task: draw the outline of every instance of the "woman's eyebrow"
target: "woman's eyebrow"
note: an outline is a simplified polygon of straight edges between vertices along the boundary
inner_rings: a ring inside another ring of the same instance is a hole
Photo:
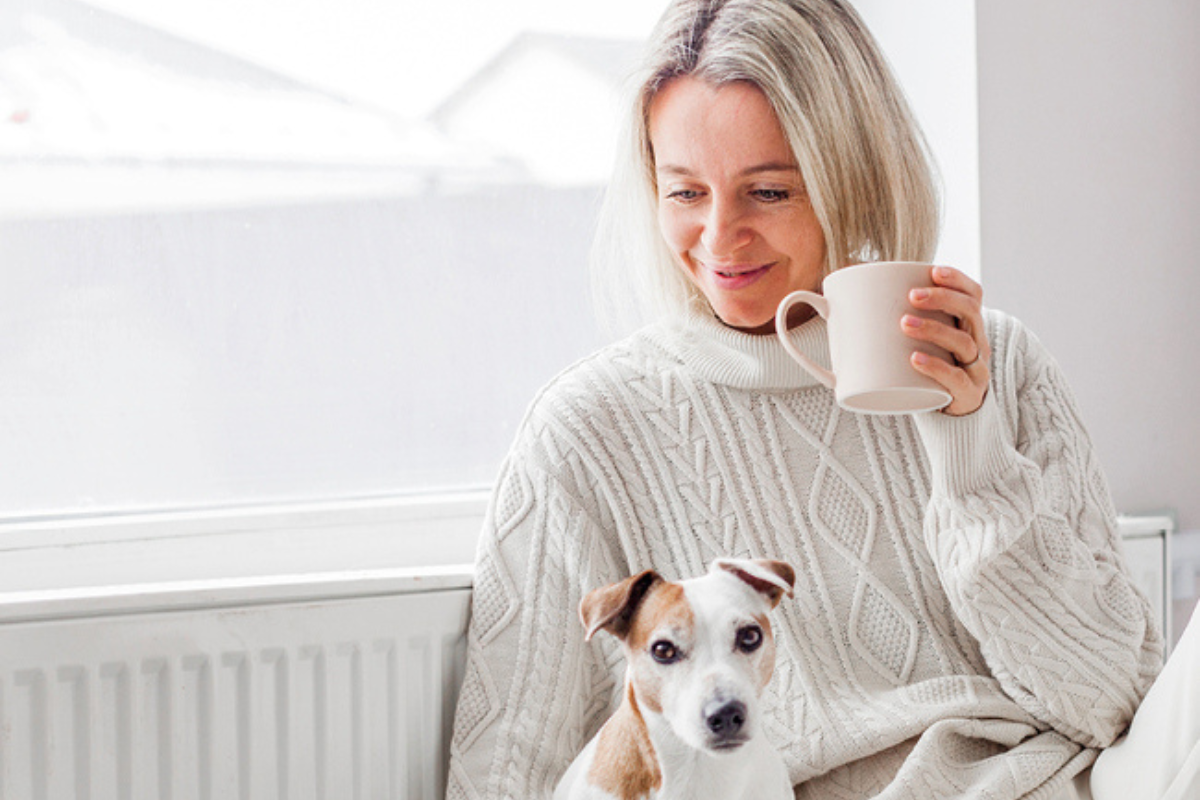
[[[787,162],[768,162],[763,164],[750,167],[742,171],[739,176],[743,177],[768,172],[783,172],[800,173],[799,167],[795,164]],[[685,177],[694,177],[696,173],[688,168],[680,165],[664,164],[656,166],[656,172],[661,175],[669,175]]]
[[[742,175],[745,176],[767,172],[789,172],[800,173],[798,165],[790,162],[769,162],[755,166],[743,171]]]

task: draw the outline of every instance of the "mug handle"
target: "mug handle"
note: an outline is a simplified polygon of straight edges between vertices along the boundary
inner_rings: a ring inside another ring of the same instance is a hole
[[[777,337],[790,356],[828,388],[836,389],[836,378],[832,372],[818,365],[795,346],[788,335],[787,324],[787,317],[791,307],[799,302],[807,303],[823,318],[828,320],[829,308],[828,300],[824,296],[810,291],[800,290],[787,295],[778,306],[775,323]]]

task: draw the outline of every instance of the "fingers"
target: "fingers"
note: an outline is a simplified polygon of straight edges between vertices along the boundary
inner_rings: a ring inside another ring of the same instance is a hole
[[[914,368],[944,386],[954,399],[944,412],[956,415],[970,413],[982,405],[990,379],[990,349],[983,324],[982,305],[982,286],[960,271],[945,267],[936,267],[933,271],[934,287],[913,290],[909,299],[914,308],[928,312],[940,312],[954,319],[951,324],[908,314],[902,320],[902,328],[911,338],[938,346],[951,353],[954,363],[918,352],[913,354],[912,361]]]
[[[966,369],[952,365],[940,358],[917,351],[912,354],[912,366],[920,373],[926,375],[944,387],[951,395],[951,403],[941,411],[952,416],[960,416],[972,413],[982,405],[986,395],[990,378],[985,359],[981,358],[979,362]]]
[[[912,338],[938,346],[949,352],[954,358],[957,365],[973,364],[981,354],[982,346],[968,328],[945,323],[935,319],[929,319],[910,314],[903,317],[901,321],[905,332]]]
[[[978,302],[982,302],[983,293],[982,286],[964,273],[949,267],[939,266],[933,268],[932,275],[935,285],[951,289],[974,298]]]

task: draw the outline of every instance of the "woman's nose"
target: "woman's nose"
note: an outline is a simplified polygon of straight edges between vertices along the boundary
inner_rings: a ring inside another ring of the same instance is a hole
[[[718,201],[711,204],[701,235],[701,243],[707,253],[713,256],[720,257],[732,256],[750,240],[751,234],[740,208],[734,203]]]

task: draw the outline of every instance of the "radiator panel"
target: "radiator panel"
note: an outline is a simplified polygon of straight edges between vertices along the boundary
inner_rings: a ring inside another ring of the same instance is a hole
[[[464,658],[469,589],[344,600],[117,616],[0,625],[0,798],[107,800],[347,800],[388,798],[441,799],[444,789],[448,729]]]

